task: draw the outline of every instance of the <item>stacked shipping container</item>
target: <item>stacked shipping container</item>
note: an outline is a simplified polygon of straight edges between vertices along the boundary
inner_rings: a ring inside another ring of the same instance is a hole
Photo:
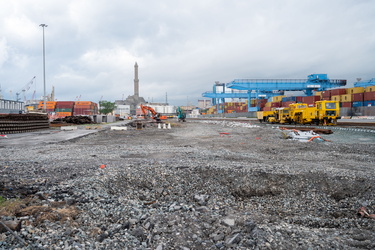
[[[54,101],[46,101],[46,112],[54,112],[56,104],[56,102]],[[44,109],[44,102],[42,101],[40,101],[38,107],[38,109]]]
[[[55,112],[57,117],[63,117],[75,115],[93,115],[98,114],[98,106],[96,103],[89,101],[80,101],[76,102],[72,101],[47,101],[46,104],[46,111],[50,113]],[[38,107],[38,109],[44,109],[44,102],[40,100]]]
[[[340,102],[340,107],[347,107],[349,108],[354,107],[371,106],[375,106],[375,85],[364,88],[364,87],[345,88],[335,89],[317,92],[314,93],[314,96],[293,96],[289,97],[281,96],[269,98],[267,103],[263,101],[265,99],[257,100],[257,105],[261,110],[265,111],[269,111],[273,108],[280,107],[287,107],[293,103],[306,103],[310,105],[314,105],[316,101],[323,100],[331,100]],[[275,102],[281,98],[281,100],[279,103]]]
[[[73,115],[74,101],[60,101],[56,103],[56,107],[55,110],[57,116],[60,117],[72,116]]]
[[[98,108],[97,104],[89,101],[78,101],[80,102],[75,102],[73,113],[75,115],[92,115],[97,114],[98,110]]]

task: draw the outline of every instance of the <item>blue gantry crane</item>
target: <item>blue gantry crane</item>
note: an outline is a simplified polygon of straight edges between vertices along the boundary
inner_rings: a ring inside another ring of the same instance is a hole
[[[369,80],[361,81],[361,79],[359,78],[357,78],[357,82],[354,83],[354,86],[357,87],[366,87],[375,85],[375,78],[373,78]]]
[[[212,102],[214,105],[218,103],[218,100],[225,103],[225,98],[248,98],[248,111],[256,111],[258,107],[250,107],[250,100],[254,98],[268,98],[270,97],[284,94],[284,91],[303,91],[307,96],[311,96],[314,91],[322,91],[328,89],[347,85],[346,84],[346,80],[329,79],[327,74],[310,74],[307,79],[236,79],[229,83],[219,85],[215,83],[213,92],[204,92],[201,96],[212,98]],[[238,93],[229,93],[225,92],[225,88],[245,91]],[[217,90],[217,86],[223,86],[223,91],[218,93]]]

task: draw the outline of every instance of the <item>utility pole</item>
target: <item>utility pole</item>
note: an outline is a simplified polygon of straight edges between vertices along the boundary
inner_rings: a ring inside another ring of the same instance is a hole
[[[44,99],[43,97],[44,105],[44,111],[46,111],[46,88],[45,71],[45,37],[44,28],[49,26],[45,24],[40,24],[39,27],[40,25],[43,29],[43,73],[44,89]]]

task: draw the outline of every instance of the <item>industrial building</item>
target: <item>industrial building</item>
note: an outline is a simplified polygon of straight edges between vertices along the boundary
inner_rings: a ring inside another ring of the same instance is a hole
[[[1,99],[0,100],[0,113],[7,114],[13,114],[11,113],[19,114],[24,112],[24,108],[25,106],[24,102],[11,100]]]

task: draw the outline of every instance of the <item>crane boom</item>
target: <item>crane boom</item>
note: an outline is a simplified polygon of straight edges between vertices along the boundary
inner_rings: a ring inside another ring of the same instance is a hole
[[[24,98],[24,99],[26,98],[25,96],[25,92],[30,89],[31,85],[33,84],[34,80],[36,77],[35,75],[20,91],[16,92],[16,101],[19,101],[20,100],[19,96],[21,93],[22,91]],[[23,100],[25,101],[27,100]]]

